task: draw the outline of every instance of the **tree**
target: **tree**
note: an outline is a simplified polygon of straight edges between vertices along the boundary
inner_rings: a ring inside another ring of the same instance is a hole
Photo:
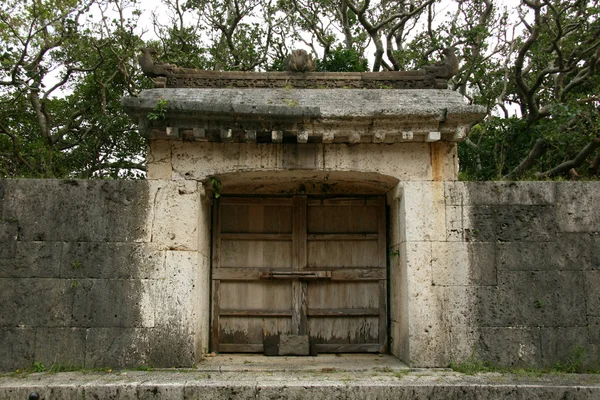
[[[162,61],[185,67],[215,70],[263,71],[284,69],[284,59],[294,48],[303,47],[312,52],[320,71],[410,70],[438,61],[444,48],[453,46],[462,60],[458,74],[449,81],[450,88],[463,94],[469,102],[484,105],[488,112],[486,119],[474,127],[468,139],[459,145],[462,176],[467,179],[502,179],[595,176],[600,175],[600,114],[598,60],[600,56],[600,0],[522,0],[519,6],[510,8],[494,0],[421,0],[415,1],[361,0],[162,0],[168,19],[154,17],[154,39],[144,43],[133,21],[140,12],[135,0],[8,0],[6,9],[0,12],[0,37],[5,51],[0,56],[0,169],[5,176],[117,176],[144,169],[140,161],[145,141],[119,107],[118,98],[124,94],[134,94],[150,81],[140,76],[134,58],[135,50],[148,45],[156,47]],[[87,16],[90,9],[100,10],[101,19],[94,22]],[[107,18],[113,8],[116,18]]]
[[[134,94],[138,89],[140,76],[133,62],[135,51],[142,43],[134,32],[135,24],[133,20],[140,11],[132,9],[133,13],[127,17],[128,9],[136,3],[123,0],[34,0],[30,1],[8,0],[0,13],[0,38],[4,52],[0,56],[0,173],[5,176],[50,177],[79,177],[133,175],[143,170],[143,164],[135,159],[141,156],[144,144],[131,121],[122,112],[119,105],[120,97],[125,93]],[[89,15],[94,11],[101,17],[95,21]],[[108,14],[112,9],[117,16],[109,20]]]

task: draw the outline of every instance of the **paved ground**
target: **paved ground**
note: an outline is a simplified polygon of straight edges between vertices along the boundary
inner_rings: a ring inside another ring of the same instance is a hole
[[[94,372],[85,371],[61,373],[5,374],[0,377],[0,400],[26,400],[31,392],[38,392],[41,399],[49,400],[60,399],[103,399],[163,399],[167,400],[200,399],[359,399],[536,399],[542,400],[575,399],[600,400],[600,375],[548,374],[543,375],[525,374],[521,375],[492,373],[470,376],[443,369],[410,369],[390,356],[335,356],[270,358],[259,356],[218,356],[201,363],[198,369],[174,370]]]

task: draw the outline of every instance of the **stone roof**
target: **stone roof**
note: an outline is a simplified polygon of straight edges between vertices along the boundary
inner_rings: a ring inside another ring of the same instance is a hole
[[[198,140],[231,142],[235,141],[258,142],[318,142],[331,143],[343,142],[356,143],[363,142],[390,143],[404,141],[459,141],[464,139],[470,127],[485,116],[485,107],[468,105],[462,95],[451,90],[429,89],[412,89],[408,90],[392,89],[264,89],[158,88],[143,91],[138,97],[125,97],[122,102],[127,113],[138,120],[141,130],[151,139]],[[156,116],[159,100],[165,109],[164,115]],[[148,118],[149,113],[155,117]]]

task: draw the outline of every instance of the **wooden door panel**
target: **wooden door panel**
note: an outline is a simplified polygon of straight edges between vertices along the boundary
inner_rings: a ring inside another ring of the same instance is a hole
[[[309,312],[313,309],[331,309],[374,308],[378,309],[380,299],[378,282],[331,282],[324,281],[320,282],[309,282],[307,285],[307,304]]]
[[[226,217],[222,219],[221,233],[292,233],[292,207],[283,205],[239,204],[224,204],[221,209],[222,215]]]
[[[308,233],[374,233],[378,232],[377,216],[378,210],[377,205],[367,205],[367,200],[362,200],[347,204],[329,204],[324,200],[319,204],[309,204],[307,212],[307,223]]]
[[[290,311],[292,307],[291,282],[287,281],[225,281],[220,283],[220,306],[222,314],[228,310],[286,310]]]
[[[334,240],[327,241],[323,240],[315,241],[309,240],[307,247],[308,268],[343,268],[347,267],[354,268],[379,268],[378,251],[378,245],[377,240],[361,240],[357,241],[349,240],[338,241]]]
[[[281,334],[291,334],[291,318],[279,317],[231,317],[225,316],[220,318],[219,323],[219,350],[225,352],[263,352],[263,340],[270,336],[275,336]]]
[[[292,267],[293,246],[291,241],[269,241],[247,240],[221,240],[220,267],[249,268],[279,268],[283,269]]]
[[[337,317],[317,317],[309,318],[308,327],[311,343],[318,344],[340,345],[341,344],[366,345],[362,347],[356,346],[356,351],[367,351],[375,345],[379,344],[379,316],[351,317]],[[330,347],[330,352],[335,347]]]
[[[386,350],[387,334],[385,205],[385,197],[331,198],[308,198],[303,195],[291,198],[267,198],[225,197],[216,202],[213,224],[213,316],[212,336],[213,350],[223,352],[263,352],[263,342],[283,334],[308,335],[313,347],[320,352],[381,352]]]

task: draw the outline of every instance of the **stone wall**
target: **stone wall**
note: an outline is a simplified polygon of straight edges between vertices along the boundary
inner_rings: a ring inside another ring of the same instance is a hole
[[[82,181],[22,180],[0,181],[0,371],[26,367],[35,362],[51,365],[96,367],[191,366],[209,350],[210,278],[210,200],[201,182],[192,179],[167,181]],[[570,360],[579,352],[590,366],[598,363],[600,342],[600,227],[600,183],[472,183],[433,181],[404,181],[384,180],[381,174],[378,189],[387,188],[389,212],[390,325],[391,351],[402,360],[417,367],[443,367],[475,356],[498,365],[541,367]],[[385,173],[375,168],[364,172]]]
[[[432,261],[432,286],[444,288],[444,311],[450,336],[463,335],[468,338],[471,354],[497,365],[546,367],[561,363],[578,362],[600,368],[600,243],[600,183],[535,182],[491,183],[447,183],[445,190],[448,242],[435,249]],[[466,246],[467,252],[461,251]]]
[[[191,366],[207,348],[208,338],[208,315],[200,314],[201,291],[208,291],[201,276],[208,274],[208,250],[199,247],[201,232],[198,228],[205,215],[201,200],[202,186],[195,182],[10,180],[0,182],[0,336],[0,371],[26,367],[37,361],[48,367],[54,365],[84,367],[134,367],[142,365],[165,366]]]

